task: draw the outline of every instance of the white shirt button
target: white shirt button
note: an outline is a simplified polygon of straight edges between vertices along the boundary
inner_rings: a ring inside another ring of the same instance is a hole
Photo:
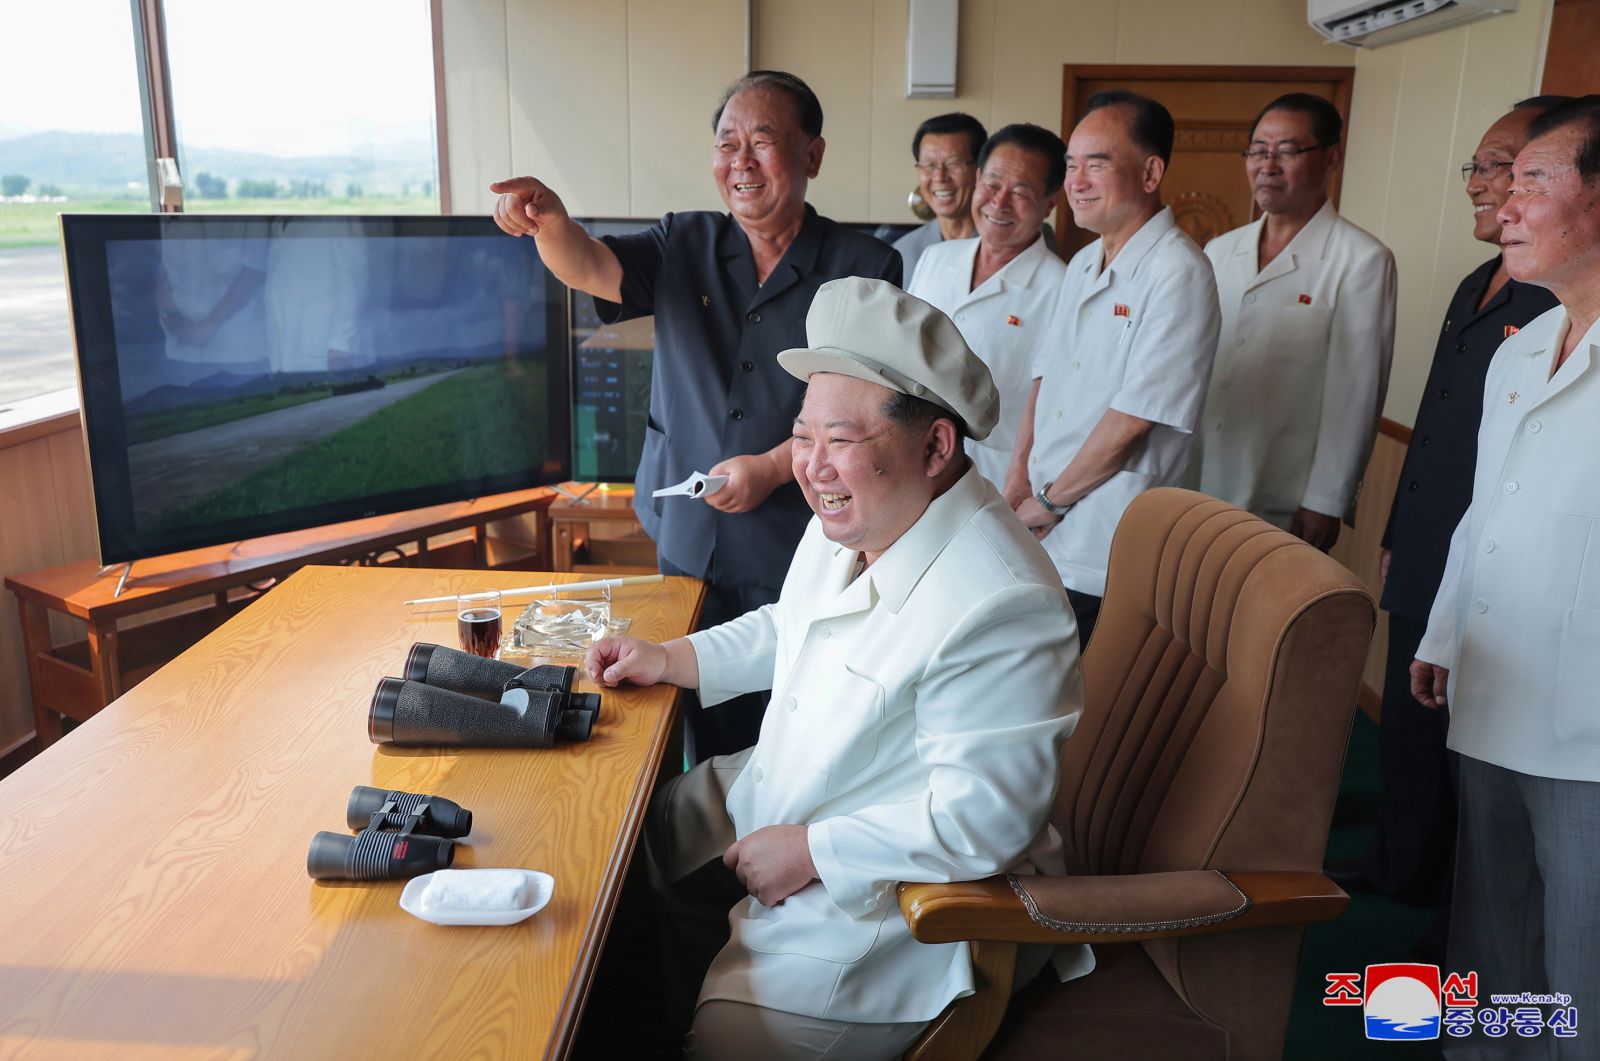
[[[965,316],[964,312],[958,312],[955,316],[955,320],[959,322],[964,320]]]
[[[1231,389],[1231,379],[1224,379],[1220,385],[1223,390]]]
[[[762,769],[758,766],[752,768],[752,778],[758,783],[764,779],[764,774]]]
[[[1493,539],[1485,539],[1483,547],[1485,553],[1491,553],[1495,551],[1497,547],[1497,542]]]
[[[1473,606],[1474,611],[1478,613],[1485,613],[1488,609],[1488,604],[1486,600],[1482,598],[1474,599]]]
[[[1506,493],[1511,494],[1517,493],[1521,486],[1517,480],[1509,480],[1504,485],[1504,489]]]
[[[791,712],[797,710],[797,701],[795,697],[790,696],[785,698],[784,703],[784,707]]]
[[[879,899],[875,897],[866,900],[864,905],[868,910],[875,909],[879,904]]]
[[[1245,339],[1241,336],[1236,339],[1235,346],[1241,347],[1245,344]]]
[[[1078,360],[1074,360],[1072,363],[1072,367],[1076,370],[1081,369],[1081,362]]]
[[[1246,296],[1245,301],[1248,304],[1253,304],[1256,300],[1256,294],[1250,294]]]
[[[1223,425],[1221,421],[1215,421],[1212,428],[1214,432],[1221,432]]]
[[[1054,418],[1058,420],[1062,418],[1062,411],[1058,409],[1054,414]]]
[[[1538,434],[1542,429],[1542,423],[1538,420],[1530,420],[1526,426],[1526,431],[1530,434]]]
[[[824,625],[819,628],[819,636],[823,639],[827,639],[831,638],[831,630],[828,626]]]

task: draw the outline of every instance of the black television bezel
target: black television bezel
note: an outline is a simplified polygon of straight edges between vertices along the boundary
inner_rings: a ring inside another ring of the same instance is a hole
[[[116,564],[559,483],[571,478],[571,363],[558,347],[550,350],[550,395],[567,394],[567,401],[549,401],[549,411],[567,419],[549,437],[566,442],[566,449],[537,468],[277,512],[262,516],[204,525],[186,533],[142,534],[134,527],[115,334],[110,309],[110,280],[105,248],[111,241],[183,238],[163,235],[163,228],[181,226],[190,221],[229,222],[270,231],[273,223],[295,222],[295,239],[315,235],[319,222],[348,235],[352,223],[371,229],[370,236],[504,236],[488,215],[207,214],[110,214],[62,213],[60,227],[74,344],[83,435],[90,468],[97,547],[102,565]],[[570,345],[570,315],[564,287],[540,263],[545,285],[546,334]],[[80,308],[96,302],[105,310],[88,315]]]

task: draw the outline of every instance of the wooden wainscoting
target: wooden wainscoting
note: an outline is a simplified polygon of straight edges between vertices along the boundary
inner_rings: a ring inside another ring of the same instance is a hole
[[[1411,433],[1410,428],[1383,418],[1362,485],[1354,530],[1346,526],[1331,554],[1358,575],[1378,598],[1383,590],[1379,580],[1381,541]],[[1387,629],[1387,614],[1380,610],[1374,637],[1363,676],[1362,707],[1376,722],[1381,698]]]
[[[96,549],[89,471],[78,413],[74,410],[0,433],[0,578],[96,557]],[[33,739],[33,717],[17,602],[12,592],[0,590],[0,759]],[[54,617],[62,627],[53,633],[63,641],[71,632],[64,618]]]

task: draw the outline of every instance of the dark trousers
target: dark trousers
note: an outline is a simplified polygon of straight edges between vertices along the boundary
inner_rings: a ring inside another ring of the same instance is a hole
[[[1490,994],[1562,994],[1571,996],[1578,1022],[1576,1038],[1558,1038],[1549,1030],[1528,1039],[1512,1033],[1495,1040],[1480,1028],[1469,1037],[1441,1042],[1446,1057],[1497,1060],[1508,1058],[1591,1059],[1597,1057],[1594,1021],[1582,1023],[1600,1002],[1600,782],[1546,778],[1519,773],[1466,756],[1460,756],[1460,817],[1454,910],[1446,966],[1453,971],[1478,971],[1479,1006],[1491,1006]],[[1540,1005],[1546,1016],[1556,1007]]]
[[[1102,605],[1103,597],[1078,592],[1068,587],[1066,593],[1077,624],[1080,653],[1087,645],[1097,620]]]
[[[1442,904],[1448,909],[1456,829],[1456,756],[1445,748],[1449,719],[1447,710],[1425,708],[1411,695],[1409,669],[1427,624],[1400,615],[1391,615],[1380,724],[1379,767],[1381,788],[1376,839],[1363,861],[1362,872],[1378,890],[1400,901],[1425,906]]]
[[[754,745],[759,735],[762,720],[771,691],[742,695],[708,708],[704,707],[693,690],[685,690],[682,697],[685,757],[690,765],[718,755],[729,755]],[[706,579],[706,592],[697,629],[704,630],[739,617],[748,612],[777,601],[780,591],[774,588],[720,584]],[[663,559],[658,562],[663,575],[688,575]]]

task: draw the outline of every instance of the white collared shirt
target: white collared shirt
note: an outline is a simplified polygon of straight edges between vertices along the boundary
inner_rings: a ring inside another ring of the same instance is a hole
[[[1448,747],[1462,754],[1528,775],[1600,782],[1600,459],[1600,322],[1590,328],[1559,371],[1549,375],[1570,323],[1563,307],[1545,312],[1502,344],[1490,365],[1486,381],[1471,504],[1452,536],[1445,572],[1416,658],[1450,669]]]
[[[1299,507],[1340,518],[1350,514],[1372,448],[1386,390],[1393,350],[1396,302],[1396,272],[1393,254],[1375,238],[1340,216],[1327,202],[1272,261],[1258,271],[1258,249],[1265,218],[1223,234],[1206,245],[1206,254],[1214,266],[1222,315],[1221,334],[1202,426],[1196,437],[1189,478],[1199,489],[1286,528]]]
[[[1106,268],[1101,268],[1103,244],[1098,240],[1079,251],[1069,263],[1053,326],[1061,341],[1034,363],[1033,375],[1040,379],[1029,462],[1029,480],[1036,491],[1064,471],[1109,408],[1156,424],[1120,471],[1081,499],[1042,541],[1068,588],[1093,596],[1102,596],[1112,537],[1126,507],[1145,489],[1179,484],[1183,477],[1213,363],[1219,328],[1219,311],[1213,271],[1201,250],[1176,226],[1170,208],[1164,208],[1133,235]]]
[[[948,240],[927,249],[907,290],[948,314],[973,350],[989,368],[1000,399],[999,421],[985,440],[966,440],[966,449],[982,475],[1001,488],[1032,384],[1034,364],[1053,350],[1059,351],[1059,339],[1049,322],[1066,273],[1066,265],[1048,249],[1041,236],[973,291],[969,290],[980,239]]]

